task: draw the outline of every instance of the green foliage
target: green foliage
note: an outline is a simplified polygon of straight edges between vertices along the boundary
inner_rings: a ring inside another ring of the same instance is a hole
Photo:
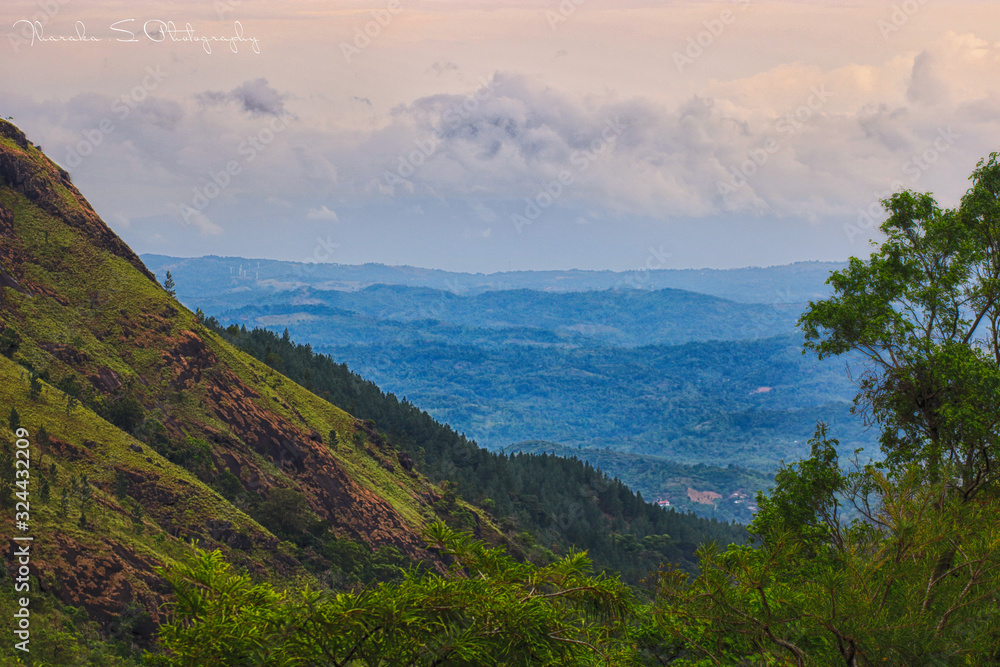
[[[624,664],[632,654],[625,625],[637,609],[629,589],[616,579],[592,575],[587,557],[577,552],[543,568],[515,561],[505,553],[437,524],[428,527],[429,547],[446,555],[452,563],[446,576],[412,571],[399,583],[378,585],[360,593],[319,594],[308,589],[285,593],[233,571],[218,552],[197,551],[192,561],[163,572],[177,596],[170,621],[161,628],[160,639],[166,655],[154,657],[153,663],[175,666],[214,664],[272,665],[339,664],[368,665],[404,664],[413,665],[461,664],[468,665],[575,665]]]
[[[40,397],[42,390],[42,385],[39,379],[39,376],[37,372],[32,371],[29,376],[29,396],[32,400],[36,400]]]
[[[0,440],[0,508],[6,509],[10,509],[14,507],[15,501],[14,495],[15,489],[14,483],[15,479],[15,460],[14,447],[11,442],[4,438]]]
[[[764,664],[943,664],[986,664],[1000,657],[1000,605],[995,593],[1000,585],[1000,528],[993,517],[1000,508],[1000,499],[970,503],[948,493],[945,484],[929,482],[923,469],[910,466],[891,482],[873,466],[845,474],[826,458],[828,443],[799,466],[783,468],[773,500],[764,499],[760,519],[751,526],[760,546],[700,549],[701,574],[691,582],[672,572],[661,573],[655,618],[664,639],[686,644],[687,664],[698,664],[699,657],[727,664],[737,656],[752,657]],[[849,524],[830,509],[837,502],[829,492],[832,481],[861,515]],[[806,520],[802,527],[793,523],[796,518]]]
[[[881,430],[881,443],[890,466],[902,466],[911,461],[922,461],[933,472],[949,465],[957,466],[956,489],[967,498],[994,482],[1000,450],[1000,424],[993,416],[1000,401],[1000,248],[995,241],[1000,235],[1000,157],[995,153],[979,164],[971,177],[973,184],[956,209],[941,209],[931,195],[904,191],[884,201],[889,217],[881,227],[886,239],[866,261],[852,258],[848,268],[830,275],[835,296],[812,304],[801,320],[808,347],[822,356],[855,353],[868,361],[868,368],[861,378],[856,404]]]
[[[114,496],[120,500],[124,500],[128,496],[129,482],[128,477],[122,469],[115,469],[114,478],[112,484],[112,492]]]
[[[843,468],[834,441],[821,424],[807,459],[780,469],[771,496],[759,498],[760,511],[750,526],[755,546],[703,547],[699,552],[701,571],[693,580],[673,570],[660,573],[653,628],[645,637],[646,645],[674,651],[681,664],[951,665],[996,664],[1000,659],[1000,529],[995,517],[1000,509],[997,465],[1000,443],[997,408],[1000,403],[1000,169],[1000,156],[993,154],[972,175],[973,184],[957,209],[941,210],[930,195],[903,191],[884,201],[890,218],[880,227],[887,237],[866,262],[852,257],[847,269],[832,274],[833,298],[813,303],[801,319],[808,347],[821,355],[859,354],[869,364],[860,378],[856,405],[879,430],[885,462]],[[841,510],[849,505],[851,520]]]
[[[138,399],[130,394],[126,394],[115,399],[106,401],[100,411],[103,417],[125,432],[130,433],[144,421],[145,411]],[[72,395],[67,398],[74,398]]]
[[[170,271],[167,271],[165,279],[163,285],[164,290],[171,296],[176,296],[175,282],[172,275]]]
[[[298,490],[286,488],[275,488],[270,490],[267,499],[259,505],[253,512],[254,518],[276,535],[280,537],[292,537],[306,530],[317,518],[311,509],[305,496]]]
[[[77,399],[81,397],[83,391],[76,379],[73,375],[68,375],[56,383],[56,387],[68,396],[71,396]]]
[[[20,427],[20,416],[18,412],[14,406],[12,406],[8,418],[8,422],[9,428],[11,432],[16,432]]]
[[[136,632],[141,626],[147,634],[151,625],[148,615],[134,603],[124,605],[120,613],[112,620],[110,636],[104,633],[100,624],[90,618],[84,609],[62,603],[52,591],[41,591],[37,577],[31,576],[31,622],[30,653],[26,654],[14,648],[14,641],[0,645],[0,665],[34,665],[38,667],[57,667],[83,665],[98,667],[137,667],[148,663],[144,660],[143,640]],[[0,614],[10,619],[19,607],[18,599],[24,595],[11,585],[0,589]]]
[[[207,471],[212,467],[211,445],[206,441],[188,436],[181,440],[168,440],[161,453],[169,460],[196,473]]]
[[[20,338],[16,331],[8,326],[0,330],[0,354],[10,358],[16,353],[20,345]]]
[[[213,485],[224,497],[231,501],[236,500],[240,495],[244,493],[244,489],[238,477],[227,469],[218,474],[217,479]]]

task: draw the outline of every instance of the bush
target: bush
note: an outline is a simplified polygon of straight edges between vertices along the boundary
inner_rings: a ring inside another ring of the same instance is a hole
[[[105,419],[125,432],[132,433],[144,420],[145,412],[142,406],[136,398],[130,395],[126,395],[112,402],[106,404],[102,412]]]
[[[283,488],[275,488],[270,491],[266,500],[259,505],[254,513],[254,518],[265,527],[277,536],[293,538],[303,533],[316,519],[304,495],[298,490]]]

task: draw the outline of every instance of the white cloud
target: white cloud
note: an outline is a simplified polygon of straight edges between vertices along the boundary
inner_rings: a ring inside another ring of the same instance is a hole
[[[623,93],[615,79],[562,77],[549,70],[509,66],[488,79],[489,86],[462,85],[478,72],[491,72],[492,59],[471,62],[448,50],[412,58],[413,81],[397,87],[401,63],[377,69],[386,53],[412,54],[387,32],[379,47],[366,51],[363,66],[389,77],[382,89],[359,70],[338,71],[336,81],[268,68],[268,78],[242,73],[191,83],[171,61],[168,82],[120,115],[112,105],[136,84],[135,73],[121,75],[120,85],[80,86],[65,94],[38,98],[3,92],[4,110],[65,167],[97,209],[119,225],[170,212],[194,210],[184,224],[200,236],[217,236],[240,225],[293,228],[286,238],[311,248],[314,223],[344,219],[344,227],[380,234],[372,220],[390,220],[408,234],[457,238],[466,224],[488,227],[494,244],[510,231],[509,214],[546,192],[576,230],[619,226],[627,239],[635,219],[755,219],[762,227],[778,216],[808,225],[839,216],[849,218],[895,184],[959,197],[977,159],[1000,147],[1000,49],[984,29],[973,34],[936,28],[936,38],[919,40],[902,31],[884,48],[845,46],[836,58],[748,58],[723,76],[699,78],[726,49],[751,39],[755,13],[748,17],[680,81],[662,74],[659,86]],[[562,38],[605,15],[588,5],[545,46],[548,59],[571,44]],[[420,202],[458,201],[455,217],[440,216]],[[570,48],[558,67],[581,67],[579,49]],[[26,90],[11,83],[16,67],[0,78],[6,90]],[[956,138],[943,151],[933,148],[943,132]],[[634,83],[642,72],[622,67],[622,76]],[[79,148],[88,153],[74,168],[68,163]],[[606,70],[624,65],[601,52]],[[196,193],[213,194],[204,207],[195,206]],[[91,140],[105,118],[115,127]],[[288,216],[279,206],[305,212],[305,216]],[[336,210],[314,204],[320,201],[336,202]],[[650,20],[641,34],[656,32]],[[794,13],[778,17],[787,25]],[[541,17],[538,29],[550,33]]]
[[[335,211],[330,209],[325,205],[323,205],[319,208],[311,208],[307,210],[306,219],[311,220],[319,220],[336,221],[339,219]]]

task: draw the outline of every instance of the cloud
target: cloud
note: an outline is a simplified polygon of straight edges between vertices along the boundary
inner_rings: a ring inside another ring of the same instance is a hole
[[[307,212],[289,224],[336,219],[336,212],[316,202],[337,202],[339,212],[379,210],[382,220],[406,220],[411,227],[459,236],[469,219],[491,229],[494,244],[510,231],[509,215],[523,212],[528,200],[554,198],[549,212],[560,208],[566,220],[601,220],[575,229],[638,225],[634,220],[725,219],[757,220],[763,226],[776,217],[810,222],[832,216],[850,216],[896,185],[959,195],[977,159],[1000,147],[1000,92],[993,73],[1000,64],[1000,46],[968,34],[947,33],[912,52],[892,55],[882,62],[850,63],[828,69],[806,64],[782,64],[707,83],[678,103],[609,91],[583,94],[542,77],[506,70],[455,93],[456,82],[427,76],[432,94],[416,95],[382,113],[393,99],[372,88],[373,105],[347,95],[311,102],[304,91],[295,90],[301,113],[289,118],[285,104],[292,94],[280,93],[264,79],[252,79],[227,92],[182,95],[158,88],[123,117],[111,110],[119,96],[90,94],[40,100],[21,94],[4,92],[5,115],[14,115],[34,141],[65,166],[69,150],[87,142],[106,117],[115,125],[93,144],[72,177],[99,211],[116,212],[133,221],[188,207],[196,211],[184,224],[198,236],[217,236],[259,214],[262,228],[274,222],[262,213],[264,200]],[[426,202],[458,201],[454,216],[439,216]],[[227,181],[203,209],[194,208],[193,197]],[[943,151],[933,146],[949,128],[956,139]],[[239,173],[225,171],[234,162]]]
[[[499,216],[497,212],[493,209],[481,202],[477,202],[472,208],[473,212],[476,214],[477,218],[487,223],[493,222],[497,220]]]
[[[456,63],[449,61],[435,61],[428,70],[435,72],[437,76],[440,76],[446,72],[451,71],[457,71],[459,68]]]
[[[311,220],[319,220],[336,221],[339,219],[335,211],[331,210],[327,206],[323,205],[319,208],[311,208],[307,210],[306,219]]]
[[[255,116],[268,115],[282,118],[287,112],[283,102],[291,96],[279,92],[271,86],[265,78],[259,78],[254,80],[248,80],[232,90],[227,92],[213,91],[204,92],[196,96],[205,106],[216,106],[235,102],[243,111]]]
[[[1000,144],[1000,92],[972,84],[988,80],[1000,57],[1000,46],[949,33],[919,53],[895,57],[879,66],[849,64],[830,70],[804,65],[779,65],[744,78],[709,84],[701,93],[671,108],[648,99],[574,95],[520,73],[500,73],[475,92],[425,96],[394,109],[389,123],[369,135],[357,157],[365,156],[356,172],[371,178],[366,191],[402,196],[534,198],[564,173],[572,182],[558,195],[556,206],[575,206],[657,218],[740,214],[789,216],[807,219],[849,214],[894,184],[917,188],[954,184],[968,174],[976,159]],[[913,163],[949,127],[962,139],[941,152],[929,169],[914,170]]]

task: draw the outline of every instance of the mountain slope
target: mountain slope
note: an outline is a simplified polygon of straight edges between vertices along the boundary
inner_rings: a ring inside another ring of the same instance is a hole
[[[245,509],[281,488],[305,499],[303,510],[323,521],[337,536],[358,539],[374,547],[390,545],[409,557],[434,563],[419,534],[425,522],[438,516],[432,504],[441,495],[434,486],[399,463],[397,453],[371,425],[362,423],[223,342],[164,291],[133,253],[96,216],[64,174],[8,123],[0,123],[0,280],[3,284],[0,334],[7,357],[0,368],[6,401],[32,435],[43,426],[54,440],[35,455],[56,464],[53,495],[72,484],[92,500],[103,516],[80,535],[70,527],[77,511],[37,514],[40,561],[51,573],[71,574],[79,586],[61,586],[65,602],[83,605],[93,619],[108,620],[120,611],[122,595],[99,595],[100,571],[136,569],[144,580],[154,581],[153,566],[166,561],[175,545],[190,538],[244,554],[241,560],[261,571],[290,572],[300,565],[276,549],[280,540],[229,501],[241,500]],[[127,497],[140,504],[148,529],[165,535],[160,549],[114,534],[114,525],[129,516]],[[152,585],[142,604],[155,621],[159,613],[158,589]],[[328,445],[331,434],[353,446],[334,454]],[[197,475],[172,461],[201,460]],[[85,567],[101,558],[116,565]]]

